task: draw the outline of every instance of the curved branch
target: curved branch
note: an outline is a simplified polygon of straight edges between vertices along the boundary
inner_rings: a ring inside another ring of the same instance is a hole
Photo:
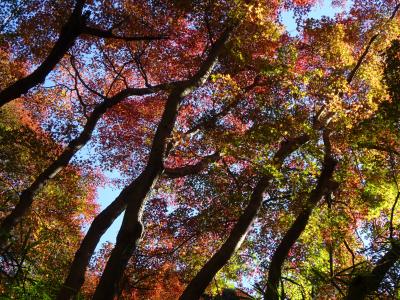
[[[10,236],[11,231],[15,226],[30,209],[34,199],[35,194],[45,186],[49,180],[53,178],[68,165],[73,156],[89,141],[98,122],[104,113],[110,108],[119,103],[127,97],[130,96],[140,96],[152,93],[170,86],[167,84],[162,84],[149,88],[130,88],[122,91],[110,98],[97,105],[89,117],[82,131],[77,138],[73,139],[59,156],[41,173],[36,178],[33,183],[20,194],[19,201],[11,213],[1,222],[0,229],[0,250],[5,248]]]
[[[216,153],[203,157],[201,160],[196,163],[192,165],[188,165],[180,167],[174,168],[164,168],[164,173],[167,177],[172,178],[176,178],[183,177],[189,175],[196,174],[200,172],[206,168],[211,162],[215,162],[216,161],[220,158],[220,155],[217,151]]]
[[[89,16],[88,14],[81,15],[86,0],[77,0],[73,11],[67,22],[61,30],[59,37],[49,54],[39,67],[29,75],[18,80],[0,92],[0,107],[26,93],[35,86],[44,82],[47,76],[60,61],[71,47],[73,46],[76,40],[81,33]]]

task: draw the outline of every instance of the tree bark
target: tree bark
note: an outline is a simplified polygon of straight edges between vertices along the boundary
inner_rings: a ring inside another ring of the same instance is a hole
[[[329,154],[325,154],[325,157],[322,171],[319,177],[317,185],[313,191],[312,191],[304,209],[298,216],[285,235],[273,254],[269,268],[266,291],[264,295],[264,300],[279,300],[278,286],[281,279],[281,273],[284,261],[286,260],[290,250],[301,234],[304,230],[307,224],[313,210],[321,199],[329,190],[334,188],[334,185],[332,181],[333,172],[337,163]]]
[[[259,180],[254,189],[249,202],[247,206],[232,230],[228,238],[220,248],[201,269],[188,285],[179,299],[182,300],[190,300],[199,299],[216,274],[228,261],[236,251],[240,247],[246,236],[248,231],[253,223],[262,204],[263,194],[273,178],[271,175],[265,175]],[[296,138],[287,140],[281,144],[279,149],[273,159],[273,165],[279,170],[285,158],[309,140],[308,135],[303,135]]]
[[[48,181],[53,178],[68,165],[71,159],[77,151],[79,151],[90,139],[98,121],[107,110],[109,108],[119,103],[127,97],[134,95],[138,96],[152,93],[158,90],[168,87],[170,85],[162,84],[151,88],[141,88],[137,89],[131,88],[121,91],[121,92],[97,105],[88,119],[82,131],[78,137],[70,142],[59,157],[44,170],[34,181],[31,185],[22,192],[19,198],[19,201],[11,213],[1,222],[0,229],[0,250],[5,248],[10,236],[10,234],[15,225],[18,224],[22,217],[30,210],[36,193],[45,186]]]
[[[129,187],[125,188],[115,200],[94,219],[77,252],[71,265],[69,273],[57,297],[57,300],[65,300],[72,299],[80,289],[84,282],[84,276],[86,268],[95,249],[101,237],[112,224],[117,217],[126,209],[127,201],[135,185],[139,184],[137,181],[135,184]],[[206,157],[198,163],[192,166],[183,167],[175,169],[166,169],[166,175],[170,178],[176,178],[197,173],[206,167],[205,162],[215,161],[220,155],[216,153]]]
[[[125,268],[128,262],[139,242],[143,232],[142,215],[147,195],[163,170],[163,160],[166,154],[167,140],[173,129],[181,100],[194,89],[204,83],[209,76],[217,60],[219,54],[228,40],[233,30],[234,26],[229,26],[213,46],[206,60],[199,69],[198,73],[184,84],[172,91],[167,100],[166,106],[154,137],[152,146],[147,165],[137,180],[138,184],[133,189],[129,196],[129,201],[120,230],[117,236],[117,242],[112,252],[96,290],[93,299],[113,299],[118,290],[118,286],[122,277]]]
[[[70,267],[68,275],[64,282],[64,283],[57,296],[57,300],[75,299],[75,296],[79,291],[84,282],[85,272],[88,265],[97,245],[99,242],[101,237],[112,224],[117,217],[126,209],[127,201],[131,192],[129,185],[121,192],[117,198],[98,215],[96,217],[91,224],[89,229],[81,243],[80,247],[75,254],[74,259]]]
[[[59,62],[73,45],[85,26],[88,16],[89,15],[82,15],[83,8],[86,1],[84,0],[77,0],[73,12],[66,23],[61,30],[59,37],[46,59],[41,64],[37,69],[27,76],[18,80],[0,92],[0,108],[7,103],[15,99],[28,92],[32,88],[37,85],[44,82],[47,76]]]
[[[400,260],[400,245],[399,241],[393,241],[391,247],[385,254],[376,264],[372,271],[368,273],[360,274],[353,278],[350,284],[347,295],[345,300],[361,300],[366,299],[367,296],[378,290],[379,287],[388,271]]]
[[[208,56],[196,74],[189,80],[175,84],[167,100],[166,106],[155,134],[147,165],[141,175],[123,190],[119,196],[100,214],[93,221],[79,249],[76,253],[67,278],[56,299],[73,299],[84,282],[84,273],[97,244],[104,233],[118,216],[122,213],[130,202],[119,233],[117,239],[117,246],[121,249],[121,243],[129,245],[127,251],[117,253],[113,250],[112,255],[114,263],[108,262],[101,281],[96,291],[95,297],[99,299],[112,299],[117,290],[116,289],[130,254],[140,238],[143,230],[141,220],[141,216],[146,196],[163,170],[163,159],[166,153],[167,141],[173,128],[181,100],[194,89],[205,82],[209,76],[216,62],[220,52],[233,31],[233,27],[229,27],[212,47]],[[127,227],[132,235],[126,236],[126,231],[121,229]],[[117,267],[118,274],[113,273]]]
[[[209,163],[217,161],[220,157],[220,153],[216,152],[212,154],[204,157],[201,160],[194,164],[175,168],[164,168],[164,174],[169,178],[178,178],[193,174],[196,174],[200,172],[204,169],[209,165]]]

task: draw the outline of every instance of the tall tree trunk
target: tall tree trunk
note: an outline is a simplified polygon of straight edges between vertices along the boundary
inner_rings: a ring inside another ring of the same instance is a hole
[[[142,88],[136,89],[132,88],[124,90],[112,97],[103,101],[101,104],[97,105],[88,119],[82,131],[78,137],[70,142],[59,157],[38,176],[31,185],[22,192],[19,198],[19,201],[13,210],[2,222],[0,226],[0,250],[5,248],[10,236],[11,231],[14,227],[31,208],[35,195],[49,180],[53,178],[68,165],[71,159],[77,151],[78,151],[89,141],[98,121],[106,111],[109,108],[119,103],[127,97],[134,95],[143,95],[153,93],[153,92],[167,87],[167,85],[162,84],[151,88]]]
[[[84,281],[84,274],[90,259],[100,238],[118,216],[124,211],[128,203],[132,203],[126,212],[121,229],[127,227],[134,234],[127,239],[125,230],[120,230],[117,239],[117,249],[121,248],[121,243],[127,243],[130,248],[134,248],[141,236],[143,230],[141,220],[141,215],[147,194],[156,181],[163,169],[163,160],[166,150],[167,140],[171,133],[175,122],[179,105],[182,99],[194,89],[204,83],[208,78],[217,60],[219,54],[232,32],[234,27],[230,26],[221,36],[211,49],[207,59],[203,63],[197,73],[189,80],[175,84],[173,89],[167,100],[166,106],[155,134],[147,165],[141,175],[122,191],[120,195],[99,215],[95,219],[77,251],[68,276],[56,299],[73,299],[74,295],[78,292]],[[98,299],[111,299],[117,291],[116,287],[121,277],[127,261],[134,249],[123,253],[123,261],[118,264],[108,262],[105,270],[96,292]],[[120,252],[113,251],[111,255],[116,263],[120,258]],[[114,275],[114,271],[117,267],[119,273]],[[132,225],[128,224],[131,219]],[[111,277],[107,274],[111,272]]]
[[[228,40],[233,30],[234,26],[230,26],[213,46],[206,60],[202,65],[196,75],[181,86],[172,91],[167,100],[166,106],[154,137],[152,146],[147,165],[137,180],[138,184],[134,187],[132,192],[129,196],[129,200],[122,224],[118,234],[116,244],[111,254],[96,290],[93,299],[113,299],[118,290],[118,286],[128,262],[139,242],[143,232],[142,215],[147,194],[150,192],[152,187],[156,182],[163,169],[163,160],[166,154],[167,140],[173,129],[181,100],[195,88],[203,84],[208,78],[217,60],[219,54]]]
[[[74,259],[69,269],[69,273],[64,283],[57,296],[57,300],[62,300],[75,299],[74,297],[79,291],[84,282],[86,269],[94,252],[96,247],[99,242],[101,237],[112,224],[117,217],[126,209],[128,199],[132,189],[135,185],[127,186],[112,203],[108,206],[98,215],[96,217],[91,224],[89,229],[81,243],[80,247],[75,254]]]
[[[37,85],[44,82],[47,76],[59,62],[73,45],[75,41],[81,33],[87,21],[88,15],[82,15],[83,8],[86,1],[84,0],[77,0],[73,12],[66,23],[61,30],[59,37],[46,59],[41,64],[37,69],[27,76],[18,80],[0,92],[0,107],[28,92],[32,88]]]
[[[304,209],[298,216],[285,235],[273,254],[269,268],[266,291],[264,295],[264,300],[279,300],[278,286],[281,279],[281,273],[283,264],[287,257],[290,250],[301,234],[304,230],[307,224],[313,210],[324,195],[334,187],[332,180],[333,173],[337,162],[326,152],[322,171],[319,177],[317,185],[313,191],[312,191]]]
[[[216,274],[228,261],[240,246],[246,237],[247,233],[256,217],[259,210],[262,204],[264,190],[265,191],[273,178],[271,175],[265,175],[259,180],[254,189],[249,202],[243,213],[235,225],[227,239],[221,247],[208,261],[191,281],[182,294],[179,299],[182,300],[190,300],[199,299]],[[273,164],[279,170],[285,158],[309,140],[308,135],[303,135],[296,138],[290,139],[282,143],[281,144],[279,149],[273,159]]]
[[[376,264],[372,271],[366,274],[361,274],[356,276],[351,282],[345,300],[361,300],[366,299],[367,296],[378,290],[381,283],[387,273],[400,259],[400,245],[399,241],[393,241],[391,247],[385,254]]]
[[[93,253],[101,237],[112,224],[117,217],[125,210],[129,196],[134,188],[138,183],[136,180],[135,183],[125,188],[115,200],[94,219],[77,252],[76,252],[67,277],[57,297],[57,300],[64,300],[73,299],[80,289],[84,282],[84,274]],[[166,175],[171,178],[176,178],[196,173],[205,168],[207,162],[215,161],[220,155],[216,153],[206,157],[198,163],[191,166],[181,167],[174,169],[170,168],[164,170]]]

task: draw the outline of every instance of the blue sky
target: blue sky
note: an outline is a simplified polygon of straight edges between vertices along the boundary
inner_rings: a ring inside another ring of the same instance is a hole
[[[108,186],[103,187],[99,187],[97,191],[98,195],[98,202],[103,210],[106,207],[118,196],[122,189],[118,189]],[[122,222],[123,214],[115,220],[111,227],[108,229],[101,239],[97,249],[105,242],[110,242],[115,243],[116,238],[117,234]],[[112,174],[106,174],[111,175],[110,177],[116,176],[118,174],[115,172]]]
[[[325,0],[318,3],[306,17],[318,19],[323,16],[327,16],[332,17],[337,13],[341,12],[343,8],[335,7],[331,7],[330,1]],[[106,207],[117,197],[121,190],[113,188],[109,186],[105,186],[98,189],[98,201],[102,210]],[[296,28],[297,26],[294,17],[293,11],[286,11],[281,14],[281,18],[288,32],[293,36],[298,34]],[[122,221],[122,214],[107,231],[103,236],[98,246],[107,241],[115,243],[116,237],[117,234]],[[347,1],[347,9],[352,1]],[[111,176],[117,176],[117,172],[113,172]]]
[[[323,16],[327,16],[332,17],[336,14],[342,12],[344,8],[338,7],[334,7],[331,5],[331,1],[325,0],[320,0],[320,3],[315,6],[307,16],[309,18],[319,19]],[[296,28],[297,26],[294,17],[293,11],[288,10],[281,14],[282,21],[290,35],[295,36],[298,32]],[[344,9],[347,10],[350,6],[353,0],[347,0],[346,6]]]

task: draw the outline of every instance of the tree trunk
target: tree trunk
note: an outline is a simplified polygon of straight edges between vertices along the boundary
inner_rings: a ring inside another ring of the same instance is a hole
[[[88,265],[91,257],[101,237],[112,224],[117,217],[125,210],[129,198],[128,196],[134,188],[134,186],[140,184],[137,180],[135,183],[125,188],[115,200],[94,219],[77,252],[71,265],[69,273],[57,297],[57,300],[65,300],[72,299],[78,292],[84,282],[84,276],[86,268]],[[220,155],[216,153],[206,157],[198,163],[192,166],[182,167],[175,169],[167,169],[166,175],[171,178],[177,178],[198,172],[205,168],[207,163],[216,160]]]
[[[240,246],[246,237],[247,233],[256,217],[259,210],[262,204],[263,194],[273,178],[271,175],[265,175],[259,180],[252,193],[249,203],[232,230],[228,238],[221,247],[201,269],[188,285],[179,299],[182,300],[190,300],[199,299],[216,274],[228,261]],[[280,169],[284,159],[299,147],[308,141],[309,137],[303,134],[302,136],[283,142],[273,159],[274,165],[277,169]]]
[[[79,291],[84,282],[84,277],[86,269],[89,263],[94,251],[102,236],[112,224],[117,217],[125,210],[129,194],[130,194],[133,185],[125,188],[115,200],[94,219],[79,248],[75,254],[74,259],[70,267],[68,275],[62,287],[57,296],[57,300],[62,300],[75,299],[74,297]]]
[[[112,252],[100,282],[96,290],[94,299],[112,299],[117,291],[117,287],[125,267],[143,232],[141,217],[146,197],[151,188],[156,182],[163,169],[163,159],[166,153],[167,140],[171,133],[173,128],[181,100],[195,88],[203,84],[209,76],[217,60],[218,55],[229,38],[234,27],[230,26],[213,46],[208,56],[196,74],[189,80],[175,84],[173,89],[168,98],[164,112],[155,134],[147,165],[139,177],[127,187],[123,191],[113,203],[108,207],[95,219],[76,254],[68,276],[59,294],[57,299],[73,299],[74,295],[78,292],[84,281],[84,273],[96,246],[101,236],[113,222],[118,215],[127,207],[123,223],[117,237],[117,243]]]
[[[377,263],[371,272],[364,274],[357,275],[351,282],[345,300],[361,300],[366,299],[367,296],[378,290],[381,283],[387,273],[396,263],[396,262],[400,260],[400,246],[399,241],[393,241],[391,247],[385,254]]]
[[[332,185],[332,177],[337,162],[329,156],[326,155],[324,162],[323,169],[319,177],[317,186],[312,192],[306,204],[306,208],[301,212],[284,236],[278,247],[276,249],[272,257],[268,275],[267,285],[267,289],[264,295],[264,300],[279,300],[278,286],[281,279],[281,273],[284,261],[285,261],[291,248],[304,230],[307,224],[313,210],[323,196],[328,192]]]

